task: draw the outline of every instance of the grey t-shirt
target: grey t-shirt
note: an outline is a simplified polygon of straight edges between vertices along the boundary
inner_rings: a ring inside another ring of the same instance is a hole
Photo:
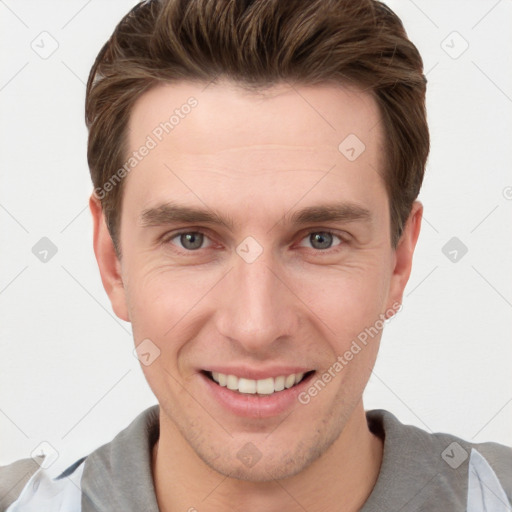
[[[360,512],[418,512],[423,511],[512,512],[512,448],[495,443],[472,443],[445,433],[431,434],[416,427],[402,424],[393,414],[384,410],[372,410],[366,412],[369,429],[384,440],[383,460],[377,482]],[[77,461],[58,474],[54,474],[40,465],[42,460],[24,459],[0,468],[0,511],[19,512],[51,512],[159,512],[151,472],[151,452],[159,434],[158,414],[160,406],[156,405],[145,410],[110,442]]]

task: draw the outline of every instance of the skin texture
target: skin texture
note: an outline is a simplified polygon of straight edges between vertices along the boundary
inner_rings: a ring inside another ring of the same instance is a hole
[[[117,316],[132,323],[135,345],[148,338],[160,349],[160,356],[142,370],[160,404],[160,440],[154,448],[152,466],[160,510],[234,511],[359,510],[374,486],[382,459],[382,441],[369,431],[361,398],[377,356],[381,331],[310,401],[271,418],[248,418],[235,415],[207,396],[199,370],[210,364],[266,368],[277,364],[302,366],[322,373],[349,349],[354,338],[402,300],[421,223],[422,205],[415,202],[398,247],[393,250],[390,239],[389,203],[380,172],[384,157],[379,111],[370,94],[339,86],[290,87],[284,84],[259,93],[246,92],[225,81],[208,85],[185,82],[153,88],[138,99],[130,116],[128,150],[138,149],[161,122],[193,96],[198,103],[125,178],[120,237],[122,260],[117,260],[98,200],[91,195],[90,205],[94,221],[94,246],[102,280]],[[179,222],[143,228],[140,213],[165,201],[212,211],[232,221],[233,225]],[[317,221],[302,225],[290,224],[291,215],[304,207],[346,202],[368,210],[368,219]],[[337,147],[351,133],[365,143],[365,150],[352,162]],[[201,249],[187,251],[174,234],[180,229],[206,234]],[[247,236],[253,237],[264,251],[249,264],[235,250]],[[236,453],[249,442],[261,452],[261,459],[251,468],[241,463]],[[308,235],[332,230],[332,247],[320,250]]]

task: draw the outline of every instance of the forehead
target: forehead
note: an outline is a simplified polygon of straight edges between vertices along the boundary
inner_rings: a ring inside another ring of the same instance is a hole
[[[281,84],[263,90],[249,91],[229,81],[222,81],[216,84],[185,82],[157,85],[142,95],[135,103],[130,116],[128,140],[130,147],[136,147],[141,135],[151,134],[157,139],[162,135],[168,145],[176,144],[187,150],[188,145],[200,142],[205,151],[211,148],[216,151],[228,149],[246,137],[250,143],[304,145],[329,145],[335,150],[344,134],[359,133],[362,138],[370,136],[374,139],[379,136],[379,114],[377,105],[372,95],[357,88],[337,85],[304,86]],[[194,139],[190,140],[193,131]]]
[[[379,173],[383,151],[382,137],[378,106],[370,94],[357,89],[332,85],[304,86],[278,85],[259,92],[250,92],[225,81],[209,85],[185,82],[158,85],[141,96],[133,106],[128,127],[129,154],[148,148],[128,174],[125,192],[142,206],[163,200],[179,190],[181,196],[201,196],[230,198],[230,191],[239,190],[252,200],[269,198],[273,191],[280,190],[281,198],[287,194],[296,200],[299,193],[314,185],[311,195],[331,193],[333,186],[343,188],[347,181],[372,189],[383,188]]]

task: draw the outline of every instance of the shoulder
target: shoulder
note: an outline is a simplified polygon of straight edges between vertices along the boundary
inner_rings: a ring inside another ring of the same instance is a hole
[[[45,467],[46,458],[44,456],[31,459],[22,459],[0,468],[0,512],[38,512],[42,510],[63,511],[71,512],[80,510],[81,491],[80,486],[80,481],[86,457],[81,458],[62,471],[62,465],[59,464],[49,468]]]
[[[159,406],[152,406],[144,411],[113,439],[77,460],[73,453],[60,454],[58,458],[46,460],[45,456],[19,460],[0,468],[0,512],[40,512],[44,510],[72,512],[80,511],[82,495],[94,496],[98,503],[106,504],[117,503],[122,504],[115,510],[158,510],[156,499],[152,493],[153,485],[151,473],[151,447],[159,432],[158,418]]]
[[[379,409],[366,412],[368,424],[371,431],[384,439],[384,456],[379,478],[382,482],[378,490],[385,493],[385,489],[391,487],[398,493],[407,496],[417,493],[414,500],[419,506],[449,504],[452,510],[508,510],[512,501],[512,448],[501,444],[492,442],[474,443],[449,433],[427,431],[427,426],[423,429],[415,426],[403,424],[389,411]],[[471,508],[473,503],[485,504],[486,508]]]
[[[509,499],[512,499],[512,448],[508,446],[494,442],[475,443],[449,433],[441,432],[428,432],[420,428],[408,425],[403,425],[403,429],[416,439],[421,442],[419,446],[433,454],[442,461],[441,466],[448,475],[460,468],[466,469],[470,478],[470,472],[474,472],[476,466],[482,467],[483,461],[495,473],[501,484],[507,492]]]
[[[12,502],[16,500],[27,483],[32,476],[40,467],[40,462],[44,459],[42,458],[28,458],[19,460],[4,466],[0,466],[0,512],[4,512]]]
[[[488,442],[484,443],[470,445],[481,453],[494,469],[498,475],[503,474],[508,474],[509,479],[503,483],[508,490],[509,495],[512,495],[512,478],[510,478],[510,474],[512,471],[512,447],[493,442]]]
[[[486,508],[481,510],[510,511],[512,502],[512,448],[495,442],[475,443],[469,443],[462,439],[457,438],[453,442],[462,445],[468,454],[467,483],[467,503],[469,511],[479,509],[471,508],[479,504],[485,504]]]

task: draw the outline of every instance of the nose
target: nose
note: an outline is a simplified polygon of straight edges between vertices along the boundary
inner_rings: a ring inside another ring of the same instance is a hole
[[[222,283],[222,287],[219,291],[219,301],[215,316],[218,332],[223,336],[240,345],[245,351],[263,356],[275,351],[274,345],[296,335],[300,320],[300,301],[294,293],[284,268],[274,261],[270,252],[264,251],[256,260],[250,263],[234,253],[233,267]]]

